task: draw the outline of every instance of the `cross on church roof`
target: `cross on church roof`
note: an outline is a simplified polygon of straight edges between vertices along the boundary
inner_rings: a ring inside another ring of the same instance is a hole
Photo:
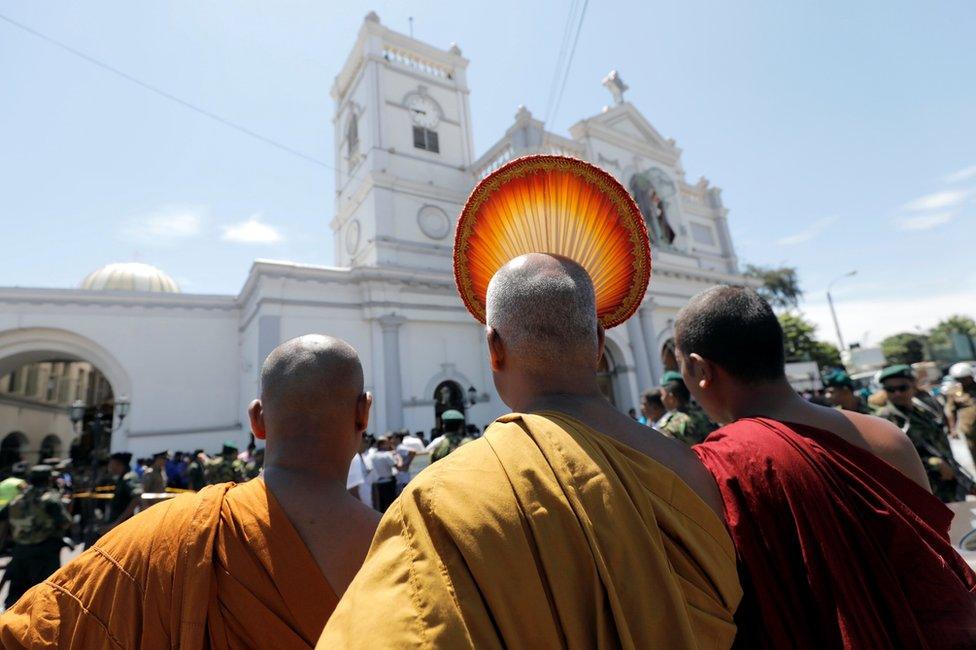
[[[629,88],[624,82],[616,70],[612,70],[602,81],[602,85],[608,89],[612,95],[616,105],[623,103],[623,93]]]

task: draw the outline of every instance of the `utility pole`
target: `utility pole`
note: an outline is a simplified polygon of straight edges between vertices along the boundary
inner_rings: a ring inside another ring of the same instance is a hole
[[[840,351],[843,351],[847,349],[844,342],[830,291],[833,285],[840,280],[856,275],[858,271],[854,270],[836,278],[829,283],[827,289],[826,294],[837,337],[840,347]]]

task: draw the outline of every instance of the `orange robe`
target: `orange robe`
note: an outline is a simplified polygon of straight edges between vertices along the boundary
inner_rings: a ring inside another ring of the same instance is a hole
[[[509,414],[491,426],[484,437],[463,446],[419,474],[384,515],[364,565],[327,624],[317,647],[332,648],[729,648],[735,634],[733,615],[741,595],[733,546],[721,519],[672,471],[643,454],[564,415],[550,412],[529,415]]]
[[[241,485],[221,484],[156,505],[114,529],[83,554],[27,593],[12,609],[0,616],[0,646],[6,649],[44,647],[83,648],[87,650],[106,648],[312,648],[338,599],[283,510],[259,478]]]

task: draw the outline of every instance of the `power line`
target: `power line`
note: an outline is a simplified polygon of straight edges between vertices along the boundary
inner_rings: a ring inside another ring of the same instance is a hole
[[[569,54],[561,86],[554,106],[552,110],[552,115],[546,121],[554,120],[558,113],[559,108],[571,68],[572,63],[578,42],[589,0],[584,0],[572,45]]]
[[[572,0],[567,16],[559,50],[553,72],[553,76],[543,116],[547,122],[552,109],[558,89],[566,54],[571,37],[573,24],[576,14],[579,0]]]
[[[257,140],[327,169],[336,170],[333,166],[324,161],[281,143],[190,102],[139,79],[115,67],[81,51],[54,38],[46,35],[5,15],[0,14],[0,19],[30,34],[62,49],[94,65],[171,101]]]

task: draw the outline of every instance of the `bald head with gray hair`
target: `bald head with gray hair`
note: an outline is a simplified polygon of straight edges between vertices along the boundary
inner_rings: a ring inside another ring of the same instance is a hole
[[[563,257],[542,253],[530,253],[514,259],[498,270],[489,283],[486,301],[487,325],[498,333],[509,349],[529,360],[546,363],[579,355],[596,363],[598,350],[598,324],[593,283],[585,269],[575,262]]]

